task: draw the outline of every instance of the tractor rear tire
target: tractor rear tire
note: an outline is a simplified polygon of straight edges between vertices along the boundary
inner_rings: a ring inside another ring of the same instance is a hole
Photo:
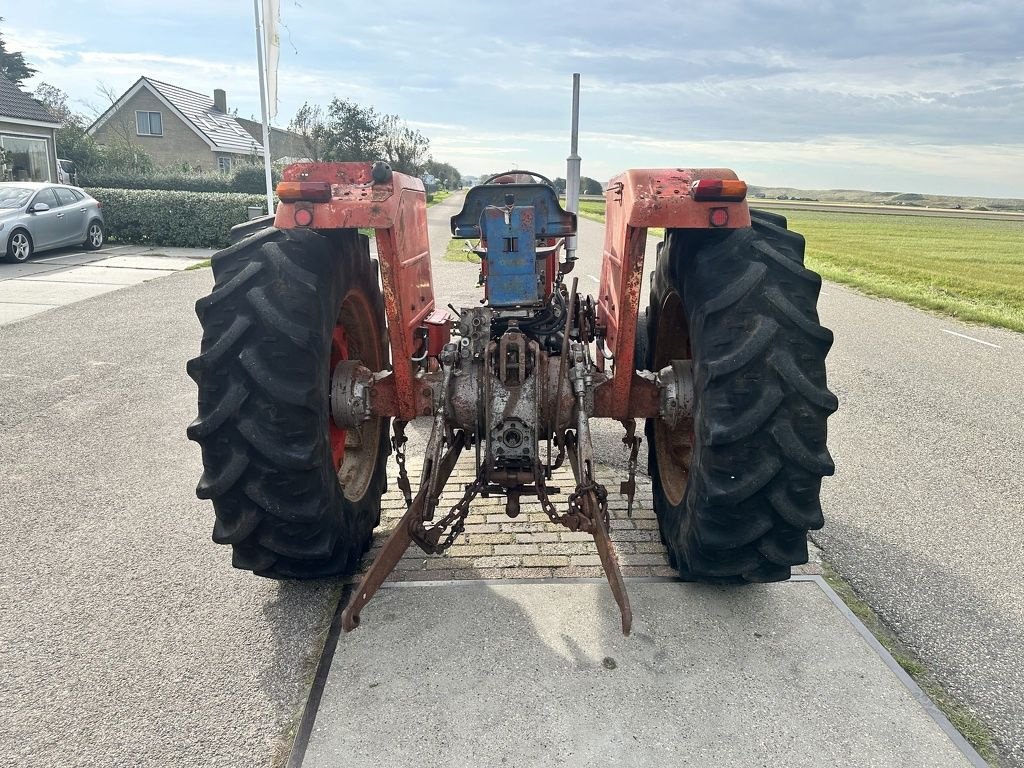
[[[380,371],[389,365],[383,301],[375,262],[370,259],[367,239],[348,229],[326,236],[310,231],[266,228],[215,254],[212,263],[215,285],[211,295],[196,302],[196,311],[204,330],[200,356],[189,361],[187,371],[198,385],[198,416],[186,433],[202,447],[204,471],[195,493],[213,502],[216,517],[212,540],[233,546],[233,566],[273,578],[318,578],[352,573],[358,566],[380,518],[380,501],[386,486],[389,419],[374,417],[355,430],[340,431],[331,418],[331,374],[338,359],[360,360],[369,370]]]
[[[833,341],[832,333],[820,325],[816,305],[822,279],[803,265],[804,237],[787,230],[785,217],[752,211],[752,227],[735,230],[669,230],[651,278],[651,301],[646,320],[648,339],[645,368],[657,371],[674,359],[692,359],[695,402],[693,420],[670,429],[660,418],[647,419],[646,429],[655,509],[672,564],[684,580],[714,583],[768,582],[788,579],[793,565],[807,563],[807,531],[824,525],[819,498],[822,475],[832,475],[835,468],[826,446],[826,420],[839,404],[826,385],[825,359]]]

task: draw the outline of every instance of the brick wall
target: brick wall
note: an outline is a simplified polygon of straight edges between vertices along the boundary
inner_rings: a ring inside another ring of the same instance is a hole
[[[306,156],[306,150],[301,136],[286,130],[271,126],[270,132],[271,159],[276,160],[284,157],[299,158]],[[240,118],[236,118],[239,125],[251,135],[254,139],[262,144],[263,128],[261,122]]]
[[[177,165],[185,162],[205,170],[217,170],[217,159],[210,147],[194,130],[181,120],[161,101],[144,87],[123,105],[115,115],[96,131],[95,138],[99,144],[109,144],[126,130],[130,133],[131,141],[146,150],[157,166]],[[135,110],[161,112],[164,136],[137,136]]]

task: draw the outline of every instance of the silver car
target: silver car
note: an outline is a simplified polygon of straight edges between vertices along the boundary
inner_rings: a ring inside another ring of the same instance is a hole
[[[2,182],[0,186],[0,254],[9,261],[24,262],[35,252],[71,245],[79,245],[90,250],[98,250],[104,243],[104,222],[100,203],[77,187],[45,183],[23,182]]]

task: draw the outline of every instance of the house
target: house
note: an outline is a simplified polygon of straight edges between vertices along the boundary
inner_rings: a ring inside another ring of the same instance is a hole
[[[287,158],[295,161],[306,156],[307,153],[303,138],[300,134],[276,127],[270,125],[270,145],[272,162]],[[256,140],[262,143],[263,125],[259,121],[241,118],[236,118],[237,123]]]
[[[243,128],[235,117],[228,112],[226,92],[218,88],[210,96],[146,77],[141,78],[111,105],[87,130],[101,146],[122,141],[143,148],[158,166],[180,165],[185,164],[205,170],[229,171],[239,162],[262,161],[263,149],[261,142]]]
[[[0,158],[0,181],[55,181],[57,177],[55,135],[59,123],[42,104],[31,97],[5,76],[0,75],[0,150],[4,150]]]

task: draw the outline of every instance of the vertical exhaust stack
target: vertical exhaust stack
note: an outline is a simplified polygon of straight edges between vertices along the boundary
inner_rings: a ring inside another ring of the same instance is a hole
[[[578,213],[581,159],[578,152],[579,103],[580,73],[573,73],[573,80],[571,139],[571,152],[567,159],[566,196],[566,210]],[[568,262],[576,259],[576,234],[566,238],[566,256]]]

